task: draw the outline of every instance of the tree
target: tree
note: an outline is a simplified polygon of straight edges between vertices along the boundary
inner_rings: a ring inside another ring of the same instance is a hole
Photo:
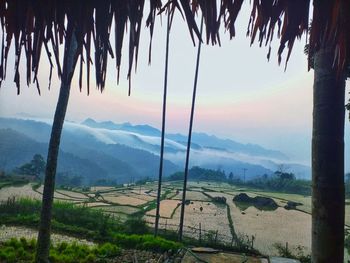
[[[45,170],[46,164],[44,158],[39,154],[35,154],[30,162],[23,165],[16,169],[16,172],[20,174],[27,175],[31,175],[36,177],[36,179],[39,179],[44,172]]]
[[[348,184],[350,184],[350,173],[346,173],[345,178],[346,178],[345,182]]]
[[[137,59],[139,39],[144,5],[144,1],[59,1],[48,0],[43,3],[37,1],[5,0],[0,2],[0,21],[3,32],[2,43],[2,50],[0,70],[0,84],[6,77],[7,64],[9,51],[11,46],[15,46],[15,81],[18,95],[20,91],[20,62],[26,59],[27,86],[34,81],[40,94],[40,87],[38,79],[41,51],[45,50],[51,67],[49,77],[51,83],[53,63],[56,64],[57,74],[61,81],[60,91],[53,122],[48,152],[41,212],[36,258],[36,262],[48,262],[50,242],[51,215],[58,155],[62,130],[68,103],[71,83],[77,61],[80,56],[79,87],[82,88],[82,77],[84,62],[86,65],[87,91],[89,95],[90,65],[94,59],[96,82],[97,89],[104,90],[108,55],[116,56],[117,77],[119,81],[119,71],[121,63],[121,53],[124,35],[127,27],[130,35],[129,42],[129,60],[128,79],[131,84],[131,73],[133,66],[133,61]],[[161,2],[152,0],[150,4],[150,11],[147,21],[152,38],[156,12],[161,8]],[[112,24],[114,20],[114,32],[115,40],[114,53],[109,40]],[[62,68],[60,58],[61,44],[64,43],[63,62]],[[94,56],[91,56],[91,41],[95,48]],[[20,58],[24,52],[24,59]],[[52,49],[49,49],[51,43]]]
[[[230,182],[234,181],[233,180],[234,175],[233,174],[231,171],[229,174],[229,178],[228,176]]]
[[[49,145],[45,178],[44,183],[43,197],[42,201],[41,216],[39,227],[37,250],[36,257],[36,262],[47,262],[49,255],[51,224],[53,197],[54,199],[55,180],[58,155],[62,130],[67,108],[72,80],[73,75],[78,56],[78,51],[77,38],[75,34],[76,30],[69,20],[68,25],[68,31],[71,37],[66,40],[65,46],[64,62],[61,86],[53,123]]]
[[[274,174],[281,180],[294,180],[296,179],[294,174],[292,173],[283,172],[279,171],[275,171]]]
[[[344,215],[345,211],[344,180],[344,128],[345,110],[344,106],[345,96],[345,78],[343,72],[339,77],[333,65],[333,47],[325,46],[315,53],[314,68],[314,111],[312,149],[312,172],[313,178],[312,191],[313,195],[312,202],[312,257],[315,262],[343,262],[344,242]]]

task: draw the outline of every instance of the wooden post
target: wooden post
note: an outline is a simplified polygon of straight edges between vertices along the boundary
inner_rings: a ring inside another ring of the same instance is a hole
[[[215,246],[217,244],[217,240],[218,230],[216,230],[215,239]]]
[[[201,223],[199,223],[199,242],[201,245],[201,238],[202,240],[201,231]]]

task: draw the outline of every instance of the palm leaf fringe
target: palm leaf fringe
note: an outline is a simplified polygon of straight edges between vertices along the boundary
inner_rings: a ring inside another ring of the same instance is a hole
[[[0,0],[1,47],[0,68],[0,84],[6,77],[8,59],[10,50],[14,49],[15,61],[14,81],[20,94],[20,64],[24,63],[26,70],[26,84],[35,83],[40,93],[40,86],[38,81],[41,53],[46,53],[50,66],[49,79],[51,83],[52,70],[55,66],[58,77],[62,76],[62,67],[59,54],[64,51],[64,41],[70,38],[73,32],[77,35],[79,54],[79,86],[82,90],[83,80],[83,72],[86,72],[86,81],[88,94],[90,87],[90,76],[91,64],[95,67],[95,79],[97,89],[103,91],[105,85],[107,64],[109,56],[116,59],[116,66],[117,84],[119,79],[122,55],[122,47],[128,33],[129,59],[127,77],[129,81],[129,94],[130,92],[132,70],[137,67],[138,51],[143,16],[146,11],[145,0],[78,0],[74,1],[66,0]],[[281,62],[283,51],[288,48],[286,59],[287,64],[295,41],[308,33],[310,0],[252,0],[247,34],[251,39],[251,44],[256,40],[260,46],[268,44],[267,58],[271,56],[271,43],[275,35],[279,38],[280,43],[277,53],[279,63]],[[199,10],[203,15],[205,24],[206,42],[213,45],[220,44],[219,28],[222,23],[232,39],[236,34],[235,23],[243,4],[243,0],[167,0],[164,4],[159,0],[149,0],[148,12],[146,23],[150,33],[149,56],[149,62],[151,62],[152,39],[156,17],[169,7],[172,20],[176,10],[180,13],[185,20],[193,43],[195,43],[195,37],[201,40],[196,20]],[[350,50],[350,0],[320,1],[315,0],[309,44],[309,55],[313,53],[326,43],[332,43],[334,47],[334,65],[338,72],[343,72],[349,64]],[[111,29],[114,28],[114,47],[110,44]],[[74,30],[67,28],[68,21],[75,26]],[[92,45],[95,51],[92,55]]]

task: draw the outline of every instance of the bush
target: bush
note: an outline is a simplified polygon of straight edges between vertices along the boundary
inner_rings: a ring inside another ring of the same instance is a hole
[[[71,243],[62,242],[54,246],[51,246],[49,260],[54,263],[76,263],[99,262],[104,262],[104,259],[112,258],[121,254],[121,250],[118,246],[108,243],[92,247],[82,244],[82,245],[75,242]],[[0,245],[0,262],[5,262],[9,263],[23,261],[27,262],[34,260],[36,243],[35,240],[28,240],[21,238],[20,240],[16,239],[12,239]]]
[[[296,254],[293,253],[288,247],[289,246],[283,246],[282,244],[278,243],[274,244],[274,245],[278,252],[280,256],[298,260],[302,263],[311,263],[311,255],[305,255],[303,250],[301,246],[298,246],[296,250]]]
[[[139,218],[135,218],[137,219],[130,219],[126,220],[124,224],[125,226],[124,232],[128,234],[145,234],[149,232],[149,228],[147,227],[146,223],[143,219]]]
[[[101,245],[95,250],[96,255],[101,258],[106,258],[115,257],[121,254],[121,249],[115,245],[114,245],[110,243],[106,243]]]
[[[109,242],[117,244],[121,247],[130,248],[134,248],[157,251],[166,251],[170,249],[175,249],[181,247],[179,243],[171,241],[158,237],[156,238],[152,235],[147,234],[149,230],[144,220],[140,218],[130,219],[123,223],[99,210],[95,210],[80,206],[76,206],[69,203],[55,202],[53,206],[53,210],[52,229],[58,231],[70,234],[74,234],[97,241]],[[0,218],[0,224],[4,224],[8,223],[25,225],[29,226],[36,227],[39,221],[40,207],[41,205],[39,201],[27,199],[21,199],[19,200],[11,200],[10,202],[0,203],[0,211],[2,211],[2,215]],[[56,247],[57,252],[67,251],[65,253],[67,262],[70,262],[68,244],[62,243]],[[21,246],[33,247],[36,245],[27,241],[22,241],[24,242]],[[53,251],[52,260],[57,260],[54,262],[60,262],[58,256]],[[13,241],[12,247],[16,247],[17,242]],[[101,255],[101,253],[95,253],[95,256]],[[88,252],[84,251],[85,255]],[[100,248],[104,250],[107,248]]]
[[[178,249],[183,246],[179,243],[172,241],[170,241],[160,237],[155,237],[152,235],[135,235],[115,234],[113,238],[114,242],[115,243],[122,247],[127,248],[133,248],[145,250],[151,250],[157,252],[164,252],[170,250],[168,249],[174,250]]]
[[[91,209],[87,207],[79,206],[70,203],[62,202],[54,202],[53,207],[53,214],[52,225],[54,230],[87,237],[99,240],[107,240],[112,235],[109,233],[119,232],[123,232],[126,227],[125,225],[120,223],[120,221],[105,214],[100,210]],[[41,202],[37,200],[25,199],[10,199],[6,202],[0,203],[0,210],[2,215],[0,218],[0,224],[17,224],[35,227],[38,225],[41,207]]]

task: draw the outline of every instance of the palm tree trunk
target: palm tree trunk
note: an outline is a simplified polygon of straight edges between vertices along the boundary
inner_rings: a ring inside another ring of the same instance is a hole
[[[36,258],[36,263],[47,263],[49,255],[51,225],[52,209],[55,185],[55,179],[58,155],[62,130],[67,108],[69,97],[72,77],[73,75],[77,59],[77,42],[74,31],[71,38],[65,45],[64,64],[60,90],[58,101],[56,108],[49,145],[46,170],[42,203],[41,216],[39,228],[38,240]]]
[[[338,74],[333,68],[334,48],[322,48],[315,54],[314,63],[314,96],[313,123],[312,152],[312,262],[317,263],[324,263],[328,262],[337,263],[342,263],[344,254],[344,163],[344,138],[345,100],[345,74]]]

